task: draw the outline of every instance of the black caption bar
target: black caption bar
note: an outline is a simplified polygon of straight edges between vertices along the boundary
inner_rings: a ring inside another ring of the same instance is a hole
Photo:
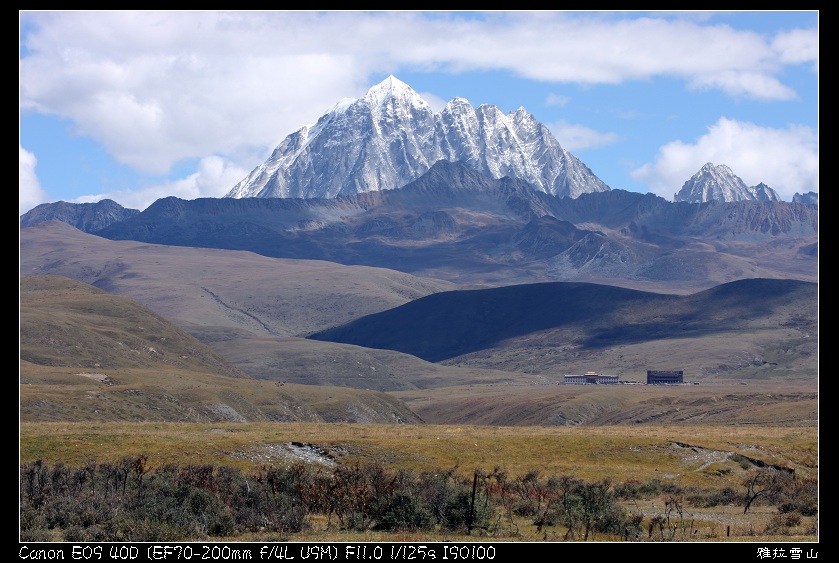
[[[518,542],[485,542],[389,543],[385,542],[363,543],[290,542],[286,543],[232,542],[180,543],[35,543],[19,542],[18,556],[21,561],[76,561],[80,562],[189,561],[261,561],[277,563],[283,561],[307,562],[312,561],[372,562],[381,561],[471,561],[502,562],[546,555],[546,548],[550,553],[565,556],[576,554],[623,557],[649,553],[653,555],[704,557],[736,557],[739,562],[755,561],[766,563],[816,563],[820,555],[818,543],[783,543],[729,542],[708,543],[698,542],[562,542],[551,543],[522,541]]]

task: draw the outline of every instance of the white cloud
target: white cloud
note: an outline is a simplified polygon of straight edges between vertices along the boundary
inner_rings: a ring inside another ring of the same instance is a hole
[[[812,63],[814,72],[818,73],[819,57],[819,39],[818,30],[801,29],[797,29],[788,32],[780,33],[776,36],[772,42],[772,47],[778,52],[781,63],[794,64]]]
[[[200,198],[219,198],[227,194],[233,186],[248,174],[251,170],[244,170],[217,156],[203,158],[199,163],[197,172],[177,181],[147,186],[139,190],[123,191],[83,196],[74,200],[74,203],[89,203],[99,201],[103,199],[112,199],[119,202],[123,206],[129,208],[143,210],[158,199],[171,196],[189,200]]]
[[[617,142],[619,136],[615,133],[602,133],[582,125],[569,123],[563,120],[546,124],[562,147],[572,153],[577,150],[600,147]]]
[[[569,96],[559,95],[551,93],[547,97],[544,104],[548,107],[564,107],[569,103],[571,98]]]
[[[420,97],[428,103],[432,110],[436,113],[440,113],[445,107],[448,102],[444,100],[435,94],[430,92],[416,92]]]
[[[732,95],[764,99],[788,99],[795,94],[777,78],[785,63],[796,64],[818,58],[817,30],[792,32],[769,42],[757,34],[699,22],[648,17],[621,18],[621,12],[587,13],[552,11],[473,14],[404,12],[210,11],[23,11],[20,18],[28,33],[23,37],[20,65],[20,108],[72,119],[79,133],[97,140],[120,162],[147,173],[165,174],[175,162],[212,154],[230,154],[245,146],[275,147],[291,131],[314,121],[339,98],[364,95],[369,75],[391,69],[462,71],[500,69],[534,80],[584,84],[615,83],[661,76],[677,77],[693,87],[721,89]]]
[[[37,164],[37,160],[34,154],[26,150],[21,145],[19,148],[19,214],[21,215],[38,205],[50,201],[50,197],[42,188],[37,177],[35,169]]]
[[[652,192],[671,200],[686,181],[706,163],[710,162],[716,165],[725,164],[750,187],[762,182],[775,189],[783,200],[790,201],[794,193],[819,192],[819,158],[817,133],[807,126],[790,126],[784,129],[765,128],[751,123],[722,118],[708,128],[708,132],[693,143],[674,141],[661,147],[654,163],[648,163],[632,172],[633,177],[647,184]]]
[[[775,86],[767,93],[763,84],[779,80],[774,76],[782,69],[777,53],[763,37],[753,32],[737,30],[726,25],[708,25],[691,21],[644,17],[621,19],[619,14],[569,14],[562,11],[507,17],[465,30],[449,38],[451,58],[440,63],[460,70],[477,67],[504,68],[535,80],[590,84],[616,84],[632,80],[644,80],[658,76],[676,77],[689,83],[724,89],[731,94],[762,99],[772,95],[779,99],[789,99],[790,91]],[[740,75],[760,79],[753,88]],[[545,36],[563,38],[556,41],[544,41]]]
[[[758,72],[752,73],[741,70],[739,71],[725,71],[696,76],[689,81],[689,87],[695,89],[719,89],[735,97],[740,96],[763,100],[787,100],[796,98],[796,92],[772,76]]]
[[[47,13],[33,12],[28,15],[41,28],[24,40],[29,54],[20,60],[21,109],[69,117],[76,125],[77,133],[96,139],[119,161],[145,173],[166,174],[174,163],[186,159],[233,152],[243,145],[275,146],[290,132],[317,119],[336,99],[353,92],[363,94],[366,70],[356,68],[356,62],[339,51],[326,51],[304,36],[313,15],[272,12],[217,13],[213,12],[81,12]],[[318,34],[340,36],[335,23],[318,29]]]

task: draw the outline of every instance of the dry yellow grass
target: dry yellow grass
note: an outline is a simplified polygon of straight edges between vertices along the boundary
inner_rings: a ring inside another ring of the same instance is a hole
[[[799,477],[818,477],[818,431],[816,427],[763,427],[677,426],[668,428],[643,426],[574,427],[576,428],[353,424],[329,423],[231,423],[209,424],[175,423],[56,423],[22,423],[20,427],[20,461],[62,462],[69,465],[117,460],[124,456],[147,455],[152,466],[168,463],[227,465],[247,470],[293,463],[295,458],[272,446],[294,442],[311,443],[334,455],[340,463],[378,462],[392,469],[409,468],[419,471],[457,468],[468,476],[476,469],[491,471],[496,467],[514,476],[536,469],[544,475],[568,475],[588,480],[611,479],[616,482],[658,480],[710,487],[739,486],[748,468],[734,454],[764,463],[794,469]]]
[[[390,470],[409,468],[420,472],[455,468],[468,478],[477,469],[491,471],[497,467],[514,479],[535,468],[543,477],[568,475],[589,481],[609,479],[616,484],[628,481],[673,483],[687,490],[693,487],[720,489],[728,486],[742,492],[742,479],[756,467],[746,460],[791,468],[799,478],[818,478],[818,428],[689,426],[667,428],[648,426],[610,426],[573,428],[297,423],[200,424],[180,423],[23,423],[20,428],[21,461],[43,460],[50,465],[60,461],[69,465],[120,460],[124,456],[147,455],[152,469],[167,463],[225,465],[256,473],[269,466],[282,467],[302,461],[283,446],[295,441],[317,446],[343,464],[380,463]],[[675,532],[670,541],[740,542],[818,542],[818,517],[804,517],[794,526],[783,529],[786,535],[773,537],[763,533],[778,514],[777,507],[757,505],[744,515],[742,506],[727,505],[701,509],[684,503],[681,514],[671,514]],[[317,515],[309,516],[306,531],[288,536],[249,534],[234,541],[369,542],[464,541],[563,541],[561,529],[551,527],[539,531],[530,517],[498,522],[502,533],[468,536],[444,532],[410,533],[340,531]],[[666,493],[656,497],[621,502],[627,512],[645,516],[644,535],[650,518],[665,513]],[[618,541],[622,539],[598,536],[593,541]],[[318,458],[309,458],[308,463],[319,463]],[[208,541],[203,536],[189,541]]]

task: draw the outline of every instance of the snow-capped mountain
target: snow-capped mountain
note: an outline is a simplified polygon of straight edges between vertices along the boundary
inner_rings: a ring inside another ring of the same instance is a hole
[[[812,205],[818,205],[818,193],[813,191],[802,194],[796,192],[793,197],[792,201],[794,202],[807,204]]]
[[[683,185],[680,191],[674,195],[674,202],[701,203],[711,201],[731,202],[749,200],[774,202],[781,201],[777,193],[771,188],[763,183],[750,187],[745,184],[742,179],[735,175],[727,165],[717,165],[707,163]]]
[[[751,199],[758,201],[780,201],[780,196],[770,187],[763,183],[759,183],[758,185],[748,188],[749,193],[754,196]]]
[[[313,125],[303,127],[290,135],[276,148],[270,158],[235,186],[225,197],[333,198],[337,196],[400,188],[423,175],[438,161],[461,161],[492,179],[508,176],[528,182],[537,189],[556,196],[575,198],[583,193],[609,191],[609,187],[577,158],[561,147],[550,131],[523,108],[506,115],[495,105],[481,105],[476,109],[464,98],[454,98],[438,114],[408,85],[391,76],[357,99],[345,99],[334,106]]]

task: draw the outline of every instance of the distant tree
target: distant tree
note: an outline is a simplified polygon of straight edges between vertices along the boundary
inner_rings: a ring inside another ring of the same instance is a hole
[[[771,468],[760,468],[754,472],[742,482],[746,490],[744,497],[744,514],[748,513],[751,506],[755,500],[761,497],[767,497],[777,493],[784,483],[778,471]]]

